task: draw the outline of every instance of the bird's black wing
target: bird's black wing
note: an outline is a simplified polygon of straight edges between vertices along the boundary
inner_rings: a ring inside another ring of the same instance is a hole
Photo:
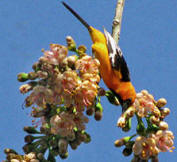
[[[121,50],[117,45],[115,41],[109,32],[107,32],[104,28],[104,31],[107,42],[108,51],[111,64],[111,65],[113,69],[117,74],[121,75],[121,80],[124,81],[130,81],[130,75],[128,67],[126,62],[124,58]]]

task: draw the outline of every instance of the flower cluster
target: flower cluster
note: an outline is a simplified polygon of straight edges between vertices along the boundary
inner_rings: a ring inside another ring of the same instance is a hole
[[[139,93],[137,93],[137,96],[135,101],[134,104],[125,111],[118,120],[118,121],[117,125],[122,128],[123,131],[127,131],[131,129],[131,119],[135,114],[138,122],[136,129],[136,134],[135,134],[131,136],[116,140],[115,142],[115,146],[118,147],[125,145],[125,147],[122,153],[126,156],[130,155],[133,151],[134,157],[132,161],[133,162],[137,162],[142,160],[146,160],[147,161],[150,159],[154,162],[158,161],[158,154],[161,152],[172,151],[174,148],[173,144],[174,136],[172,132],[168,130],[168,125],[164,120],[165,117],[170,114],[170,109],[168,108],[164,108],[164,107],[167,103],[166,99],[164,98],[160,98],[160,99],[156,101],[153,96],[146,90],[143,90]],[[142,119],[144,117],[147,123],[147,129]],[[136,136],[138,136],[136,135],[140,135],[134,140],[131,139]]]
[[[26,154],[33,152],[40,154],[44,154],[49,148],[49,154],[48,159],[49,161],[58,155],[62,158],[67,158],[68,154],[67,149],[69,144],[72,149],[76,149],[82,142],[88,143],[91,139],[89,134],[85,132],[86,125],[89,121],[88,117],[85,115],[84,110],[89,115],[95,114],[95,119],[100,121],[103,109],[100,102],[99,89],[100,91],[99,82],[100,82],[99,69],[100,64],[98,60],[86,54],[86,47],[82,45],[77,48],[73,39],[69,36],[66,38],[67,42],[67,47],[57,44],[50,44],[50,50],[41,50],[44,54],[33,66],[33,72],[27,73],[20,73],[18,76],[18,80],[22,82],[30,80],[28,83],[21,86],[19,91],[23,94],[31,92],[25,99],[25,106],[28,107],[32,106],[31,116],[40,121],[34,122],[35,126],[40,125],[40,131],[37,131],[35,127],[30,127],[23,129],[30,134],[42,134],[45,136],[37,136],[27,135],[25,138],[26,145],[22,148]],[[67,56],[68,54],[68,50],[76,53],[76,55]]]
[[[160,116],[160,110],[159,110],[157,106],[156,108],[154,97],[150,94],[149,94],[147,90],[143,90],[139,93],[137,93],[136,99],[134,105],[133,105],[136,109],[137,115],[141,117],[147,117],[149,113],[150,113],[158,117]]]
[[[156,157],[160,152],[172,151],[173,150],[173,146],[174,142],[173,143],[174,137],[174,136],[172,132],[167,130],[158,130],[155,134],[151,134],[147,137],[143,136],[140,136],[136,138],[135,143],[132,148],[135,155],[140,157],[140,159],[146,160],[152,157]]]

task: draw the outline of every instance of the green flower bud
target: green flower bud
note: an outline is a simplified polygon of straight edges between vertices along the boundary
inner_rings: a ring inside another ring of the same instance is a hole
[[[68,50],[72,51],[76,51],[76,44],[72,37],[71,36],[67,36],[66,38]]]
[[[72,149],[75,150],[76,150],[78,145],[75,139],[74,141],[73,141],[69,143]]]
[[[24,141],[27,143],[32,143],[34,141],[35,137],[31,135],[27,135],[26,137],[25,135]]]
[[[94,115],[94,117],[96,121],[100,121],[102,118],[103,113],[99,111],[96,111]]]
[[[69,155],[67,151],[65,154],[60,155],[60,156],[62,159],[66,159]]]
[[[164,108],[160,110],[161,114],[161,118],[164,119],[168,114],[169,116],[170,110],[169,108],[168,108]]]
[[[63,139],[60,139],[58,143],[59,150],[59,154],[62,155],[66,153],[67,152],[68,144],[67,140]]]
[[[98,102],[95,107],[96,111],[103,112],[103,108],[100,102]]]
[[[23,149],[26,154],[27,154],[34,151],[35,149],[34,145],[32,144],[27,144],[23,146]]]
[[[7,154],[12,153],[17,155],[18,153],[16,151],[12,149],[6,148],[5,150],[4,148],[4,153]]]
[[[87,137],[84,142],[84,143],[88,143],[91,142],[91,136],[87,133],[85,131],[85,134]]]
[[[158,108],[162,108],[163,107],[167,104],[167,100],[165,98],[161,98],[157,101],[156,105]]]
[[[44,161],[44,154],[40,152],[40,153],[37,154],[37,158],[42,161],[43,159]]]
[[[20,155],[18,155],[11,153],[7,154],[7,157],[6,157],[8,161],[9,162],[9,161],[12,162],[14,162],[11,160],[15,159],[14,160],[18,159],[20,161],[24,160],[22,159],[24,158]]]
[[[94,109],[93,108],[89,108],[86,110],[86,114],[89,116],[93,115],[94,111]]]
[[[24,131],[30,134],[39,134],[41,133],[34,128],[35,127],[25,126],[23,129]]]
[[[132,152],[132,149],[128,148],[124,148],[123,152],[122,152],[124,156],[130,156]]]
[[[125,143],[123,138],[121,139],[119,139],[114,142],[115,147],[120,147],[124,145]]]
[[[78,47],[78,53],[81,54],[86,53],[87,48],[85,47],[87,46],[81,45]]]
[[[29,78],[28,74],[26,73],[19,73],[17,76],[17,80],[20,82],[24,82],[28,80]]]
[[[77,133],[77,137],[80,141],[84,142],[86,140],[87,136],[84,131],[83,132],[79,132]]]

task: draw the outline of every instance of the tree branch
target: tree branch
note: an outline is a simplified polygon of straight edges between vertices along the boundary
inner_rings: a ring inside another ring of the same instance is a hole
[[[117,4],[115,12],[115,14],[112,25],[112,35],[117,44],[118,44],[120,37],[121,26],[123,11],[125,0],[117,0]]]

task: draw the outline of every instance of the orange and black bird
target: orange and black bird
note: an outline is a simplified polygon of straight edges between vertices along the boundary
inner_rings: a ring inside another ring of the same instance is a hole
[[[80,17],[80,15],[75,12],[71,7],[64,2],[61,3],[81,22],[88,30],[91,37],[93,43],[92,46],[92,52],[99,61],[100,63],[100,73],[103,80],[106,85],[117,97],[123,109],[123,112],[130,106],[134,103],[136,97],[136,93],[135,89],[130,80],[130,76],[128,67],[124,58],[121,50],[117,45],[110,33],[108,32],[104,29],[104,34],[100,31],[94,28],[87,23],[84,19]]]

